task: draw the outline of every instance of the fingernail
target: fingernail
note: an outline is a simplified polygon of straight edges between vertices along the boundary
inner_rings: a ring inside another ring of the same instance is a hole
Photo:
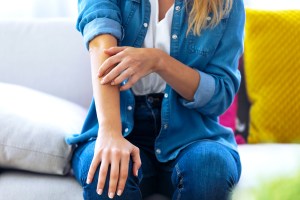
[[[111,85],[115,85],[115,82],[113,81],[112,80]]]
[[[138,176],[138,169],[136,172],[136,176]]]
[[[105,84],[105,80],[103,78],[100,83],[103,84]]]
[[[114,197],[114,193],[110,192],[108,196],[109,196],[110,200],[111,199]]]
[[[102,189],[98,189],[97,191],[98,195],[102,195],[103,191]]]
[[[88,178],[86,182],[88,184],[92,183],[91,182],[91,179]]]
[[[117,193],[118,196],[121,196],[122,192],[123,191],[119,189]]]

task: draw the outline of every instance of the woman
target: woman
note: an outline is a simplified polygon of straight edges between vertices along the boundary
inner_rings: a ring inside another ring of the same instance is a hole
[[[90,55],[94,98],[81,134],[66,139],[69,144],[77,144],[72,163],[75,176],[83,187],[84,199],[142,199],[155,192],[159,192],[174,199],[200,199],[204,200],[227,199],[234,185],[238,182],[241,170],[239,157],[232,131],[218,124],[218,118],[230,105],[239,86],[240,76],[237,65],[243,46],[244,9],[242,0],[196,0],[192,1],[170,0],[79,0],[79,16],[76,28],[82,33]]]

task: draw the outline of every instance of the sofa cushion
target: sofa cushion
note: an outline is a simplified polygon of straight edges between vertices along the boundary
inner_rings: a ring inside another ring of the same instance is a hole
[[[0,94],[1,92],[0,105],[0,167],[5,168],[12,168],[44,173],[55,174],[66,174],[69,170],[72,151],[71,147],[65,143],[64,137],[67,134],[80,132],[86,114],[86,110],[75,104],[53,96],[24,87],[5,83],[0,83]]]
[[[82,200],[82,189],[81,187],[72,176],[61,176],[38,174],[26,172],[14,171],[4,171],[0,176],[0,191],[1,197],[8,200],[16,200],[20,199],[25,200]]]
[[[300,109],[300,78],[300,60],[299,58],[300,46],[298,41],[300,32],[300,10],[272,11],[247,9],[247,15],[245,45],[245,75],[248,94],[251,105],[250,114],[250,125],[248,141],[252,143],[265,142],[300,142],[300,131],[299,127]]]

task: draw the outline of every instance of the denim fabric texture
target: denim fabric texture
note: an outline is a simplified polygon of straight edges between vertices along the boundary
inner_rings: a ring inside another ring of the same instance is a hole
[[[160,193],[174,200],[220,200],[229,199],[232,188],[238,182],[241,171],[240,161],[238,153],[231,149],[217,142],[208,140],[199,141],[187,146],[184,150],[180,152],[176,159],[164,163],[157,161],[154,151],[154,142],[160,130],[160,114],[162,94],[149,95],[136,97],[136,108],[134,116],[134,121],[136,124],[131,134],[127,138],[130,142],[139,147],[141,156],[142,164],[138,178],[133,175],[131,162],[128,173],[129,175],[123,195],[113,199],[132,200],[138,200],[146,197],[154,193]],[[108,177],[106,183],[103,194],[100,197],[96,192],[96,188],[98,177],[97,171],[93,182],[89,185],[85,184],[88,171],[93,155],[95,140],[91,140],[80,144],[76,150],[73,157],[72,164],[75,176],[83,187],[85,200],[104,200],[108,199]]]
[[[161,128],[154,144],[156,157],[161,163],[176,159],[182,150],[194,143],[208,140],[216,142],[236,151],[236,144],[232,130],[220,125],[218,116],[228,108],[232,102],[240,84],[240,73],[237,68],[239,58],[243,50],[243,39],[245,16],[243,0],[234,0],[232,10],[216,27],[204,29],[199,36],[187,32],[189,8],[186,7],[184,0],[175,0],[170,40],[171,41],[170,56],[198,71],[201,77],[200,83],[192,101],[185,100],[167,84],[162,102],[161,117]],[[147,31],[147,25],[150,19],[150,0],[79,0],[79,15],[77,23],[77,28],[83,35],[86,46],[95,37],[100,34],[111,34],[118,39],[118,45],[125,46],[141,47]],[[134,127],[135,98],[131,90],[120,92],[120,103],[123,137],[129,136]],[[66,143],[73,144],[86,141],[92,138],[97,138],[98,124],[95,106],[93,99],[81,133],[66,137]]]

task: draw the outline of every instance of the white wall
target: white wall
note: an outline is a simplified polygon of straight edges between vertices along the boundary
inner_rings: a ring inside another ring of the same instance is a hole
[[[61,17],[75,18],[77,14],[77,0],[0,0],[0,19],[7,18],[35,18]]]
[[[77,0],[0,0],[0,19],[7,18],[35,18],[60,17],[77,18]],[[246,7],[262,9],[300,9],[300,0],[244,0]]]
[[[244,0],[245,4],[246,7],[258,9],[276,10],[289,9],[300,9],[300,0]]]

